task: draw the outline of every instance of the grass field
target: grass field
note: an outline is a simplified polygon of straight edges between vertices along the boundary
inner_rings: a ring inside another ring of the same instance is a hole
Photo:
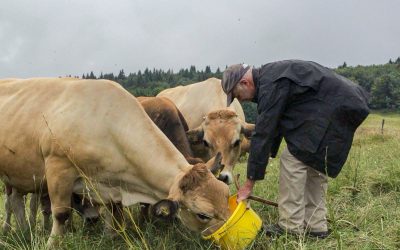
[[[268,239],[262,232],[248,249],[400,249],[400,114],[386,113],[375,113],[370,116],[357,131],[349,157],[340,175],[335,179],[330,179],[327,193],[329,226],[333,231],[332,235],[324,240],[314,240],[303,237],[288,236],[277,239]],[[75,230],[68,232],[63,240],[65,249],[174,249],[217,249],[211,242],[202,240],[199,235],[188,231],[179,222],[169,223],[158,221],[137,226],[137,206],[130,209],[134,223],[117,237],[113,239],[103,233],[101,222],[93,228],[85,227],[80,219],[75,214],[74,222]],[[0,235],[0,249],[43,249],[49,233],[44,231],[39,225],[24,236],[14,231],[7,235]],[[265,180],[257,183],[255,190],[256,195],[272,200],[277,200],[277,186],[279,170],[279,159],[274,159],[269,164]],[[252,202],[252,206],[267,224],[277,222],[277,209]],[[236,166],[236,171],[245,177],[245,162]],[[4,222],[4,213],[3,202],[1,202],[0,222]],[[382,119],[385,119],[383,134],[381,130]],[[230,190],[235,191],[234,186]]]

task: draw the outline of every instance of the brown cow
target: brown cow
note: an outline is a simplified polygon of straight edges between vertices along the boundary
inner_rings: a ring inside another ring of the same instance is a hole
[[[139,202],[154,204],[156,213],[162,215],[165,211],[176,212],[184,224],[193,230],[200,231],[217,224],[223,223],[229,216],[228,200],[229,190],[227,185],[217,180],[205,164],[190,165],[183,156],[151,120],[136,99],[118,84],[108,80],[79,80],[71,78],[37,78],[21,80],[10,79],[0,81],[0,146],[0,178],[7,184],[14,187],[22,193],[37,192],[47,187],[51,202],[53,224],[47,247],[54,247],[56,236],[64,233],[64,225],[70,214],[71,197],[73,192],[86,195],[98,203],[130,205]],[[179,211],[179,207],[186,208]]]
[[[181,153],[183,154],[190,164],[194,164],[203,162],[201,159],[193,157],[193,153],[188,140],[186,133],[188,130],[188,126],[185,119],[181,113],[172,101],[167,98],[161,97],[137,97],[138,100],[143,107],[146,113],[157,126],[168,138]]]

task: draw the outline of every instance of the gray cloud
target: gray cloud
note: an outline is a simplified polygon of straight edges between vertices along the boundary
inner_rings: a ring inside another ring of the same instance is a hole
[[[213,69],[234,63],[243,62],[259,66],[270,61],[293,58],[313,60],[330,67],[334,67],[346,61],[349,65],[386,63],[389,58],[400,56],[400,40],[399,17],[400,1],[393,0],[371,1],[343,0],[331,1],[309,0],[230,1],[226,0],[218,1],[186,1],[182,0],[170,1],[121,0],[111,1],[87,0],[3,0],[0,9],[0,77],[21,77],[79,75],[93,70],[98,75],[101,71],[117,73],[121,68],[130,73],[146,68],[178,69],[192,65],[202,68],[210,64]]]

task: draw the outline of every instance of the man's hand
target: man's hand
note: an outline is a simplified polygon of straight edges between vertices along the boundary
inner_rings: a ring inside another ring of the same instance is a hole
[[[251,195],[253,187],[254,187],[255,181],[253,180],[247,179],[247,180],[243,186],[238,190],[237,199],[237,203],[241,202],[241,201],[246,199]]]

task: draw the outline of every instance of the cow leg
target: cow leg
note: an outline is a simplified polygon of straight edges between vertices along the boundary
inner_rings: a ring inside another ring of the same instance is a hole
[[[151,220],[150,209],[150,204],[144,203],[140,203],[140,210],[139,219],[139,223],[143,224]]]
[[[46,195],[42,195],[40,199],[41,205],[41,212],[43,216],[43,226],[44,230],[49,231],[50,229],[50,224],[51,208],[51,204],[50,199],[48,194],[44,194]]]
[[[25,204],[23,194],[19,193],[17,189],[13,188],[12,187],[12,192],[10,196],[10,200],[9,200],[11,205],[12,213],[14,213],[16,222],[19,229],[23,232],[25,232],[28,226],[27,223],[25,212]]]
[[[29,219],[31,227],[34,228],[36,227],[37,213],[39,206],[39,200],[40,202],[41,209],[40,210],[43,217],[43,226],[44,230],[49,231],[50,225],[51,206],[49,196],[46,194],[39,194],[33,193],[32,195],[31,193],[30,206],[30,217]]]
[[[75,230],[73,223],[73,211],[71,208],[70,216],[69,216],[67,221],[66,222],[65,226],[68,231],[70,232],[74,232]]]
[[[107,204],[107,209],[105,221],[106,228],[106,232],[109,236],[113,237],[117,236],[117,232],[123,229],[124,222],[123,211],[123,207],[121,203],[112,203],[108,205]]]
[[[5,190],[5,204],[4,202],[5,207],[5,211],[6,215],[5,216],[5,220],[2,226],[3,232],[4,233],[8,233],[11,229],[11,220],[12,210],[11,199],[12,189],[10,186],[6,185]]]
[[[78,173],[75,167],[66,159],[62,159],[55,157],[46,159],[45,167],[46,169],[46,176],[49,194],[51,202],[51,208],[53,219],[53,224],[50,236],[47,244],[47,248],[54,248],[58,243],[56,238],[64,234],[66,221],[70,217],[71,209],[71,198],[74,182],[78,177]]]
[[[36,226],[36,222],[38,206],[38,200],[40,196],[38,194],[34,193],[32,193],[30,199],[30,212],[29,221],[30,227],[34,229]]]

